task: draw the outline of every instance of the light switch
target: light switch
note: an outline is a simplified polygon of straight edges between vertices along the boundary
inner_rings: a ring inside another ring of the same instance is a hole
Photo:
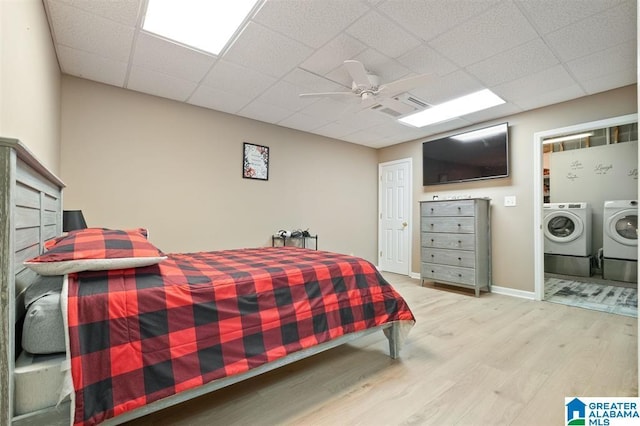
[[[505,196],[504,199],[504,206],[511,207],[516,206],[516,196]]]

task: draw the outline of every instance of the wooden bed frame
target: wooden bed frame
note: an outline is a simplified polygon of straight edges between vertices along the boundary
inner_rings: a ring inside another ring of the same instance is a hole
[[[16,355],[20,350],[16,325],[24,314],[24,291],[37,278],[37,274],[22,265],[23,261],[39,254],[43,251],[45,241],[62,233],[62,192],[64,185],[60,179],[46,169],[21,142],[15,139],[0,138],[0,219],[0,231],[2,238],[0,246],[0,425],[70,425],[70,401],[65,401],[59,405],[20,415],[14,415],[14,371]],[[108,420],[104,424],[119,424],[171,406],[256,376],[365,336],[383,330],[388,338],[391,358],[396,359],[399,353],[400,324],[395,322],[359,332],[348,334],[334,340],[292,354],[243,373],[214,381],[199,387],[182,392]]]

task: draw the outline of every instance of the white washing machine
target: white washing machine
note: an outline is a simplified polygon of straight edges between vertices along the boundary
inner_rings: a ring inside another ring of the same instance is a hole
[[[604,205],[603,224],[603,254],[604,258],[631,260],[637,260],[637,246],[638,242],[637,227],[638,204],[637,200],[615,200],[613,201],[605,201]]]
[[[547,254],[580,256],[582,257],[591,255],[592,228],[591,217],[591,209],[588,203],[582,202],[576,202],[572,203],[544,203],[544,219],[543,223],[545,239],[544,244],[544,252]]]

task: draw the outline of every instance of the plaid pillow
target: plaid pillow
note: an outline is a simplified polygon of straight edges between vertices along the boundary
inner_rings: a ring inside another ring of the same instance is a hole
[[[45,250],[49,250],[61,241],[70,236],[76,233],[86,231],[86,229],[77,230],[69,231],[66,235],[58,237],[48,240],[44,243]],[[124,232],[131,233],[137,233],[143,236],[148,240],[149,231],[145,228],[138,228],[134,229],[130,229],[124,230]],[[87,229],[94,229],[94,228],[89,228]],[[96,230],[101,228],[95,228]]]
[[[166,258],[156,247],[147,240],[139,230],[113,230],[98,228],[89,228],[71,232],[67,235],[56,239],[47,252],[23,263],[28,267],[41,275],[60,275],[89,270],[100,270],[123,269],[145,266],[159,263]]]

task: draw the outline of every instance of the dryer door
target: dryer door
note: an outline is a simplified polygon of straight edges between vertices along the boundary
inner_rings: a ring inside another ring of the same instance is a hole
[[[637,241],[638,237],[637,232],[637,209],[626,209],[613,214],[607,221],[606,231],[609,237],[610,237],[617,242],[629,246],[637,246]]]
[[[582,235],[584,231],[584,225],[582,220],[575,214],[569,211],[554,211],[546,214],[544,221],[544,229],[545,235],[549,240],[561,243],[567,243],[576,239]]]

